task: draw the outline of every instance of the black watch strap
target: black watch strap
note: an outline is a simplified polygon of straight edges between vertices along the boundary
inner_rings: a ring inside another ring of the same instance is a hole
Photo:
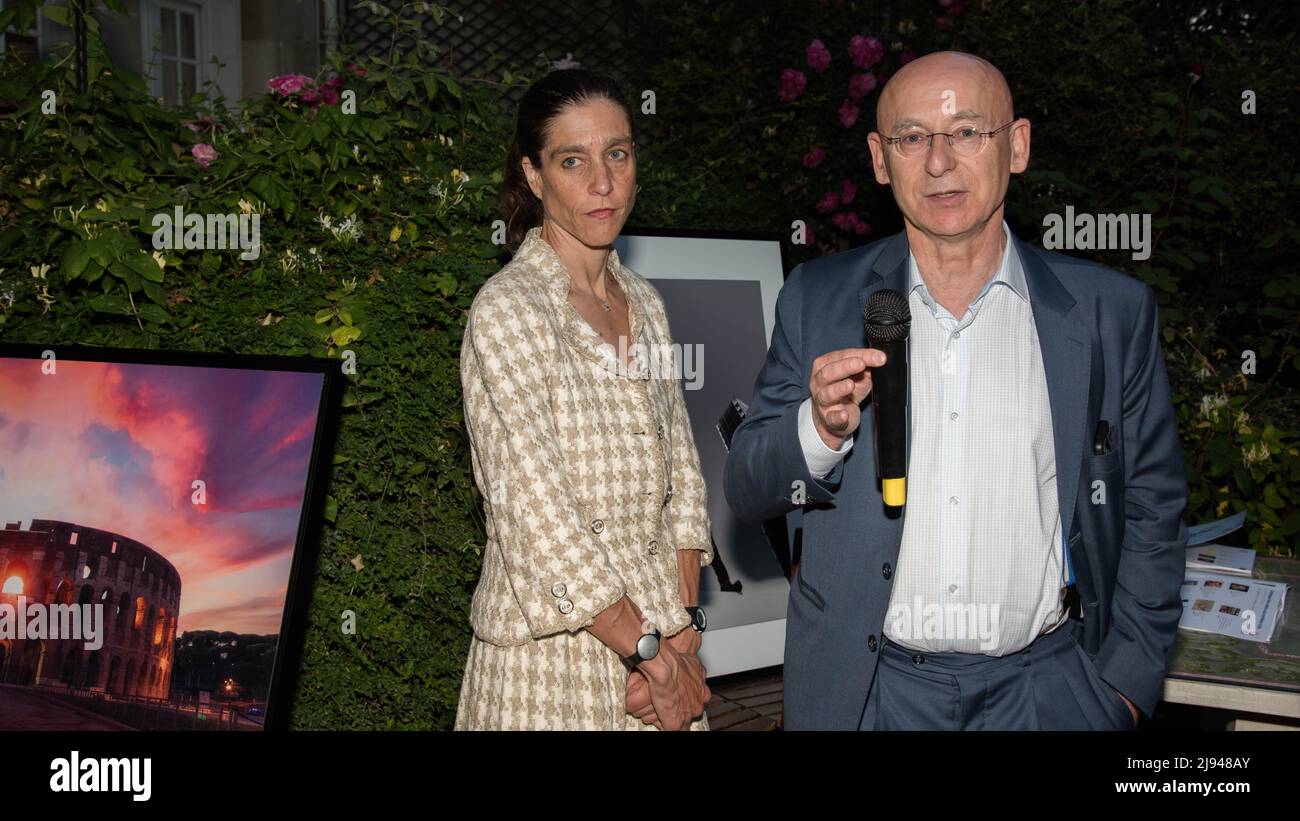
[[[703,608],[699,606],[685,606],[685,609],[691,617],[691,625],[693,629],[700,633],[705,631],[707,624],[706,614]]]
[[[662,641],[662,634],[656,626],[651,633],[643,634],[639,639],[632,655],[628,656],[620,656],[621,661],[629,670],[633,670],[641,663],[655,657],[658,653],[658,643]],[[642,656],[640,650],[640,643],[648,636],[653,636],[656,641],[656,649],[655,653],[649,656]]]

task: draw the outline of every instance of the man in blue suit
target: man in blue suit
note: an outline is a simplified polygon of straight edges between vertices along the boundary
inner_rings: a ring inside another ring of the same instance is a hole
[[[945,51],[914,60],[893,76],[880,95],[870,147],[876,181],[890,185],[906,225],[902,233],[851,251],[805,263],[793,270],[778,299],[776,326],[746,419],[734,434],[725,472],[726,499],[741,518],[756,522],[803,507],[803,549],[789,598],[785,658],[785,726],[789,729],[1129,729],[1156,708],[1179,618],[1188,484],[1163,360],[1155,295],[1147,284],[1099,265],[1034,248],[1012,235],[1002,219],[1009,175],[1026,169],[1031,123],[1014,117],[1010,90],[997,68],[975,56]],[[874,416],[862,407],[884,353],[867,347],[862,310],[873,292],[892,288],[907,299],[910,311],[906,504],[886,507],[876,466]]]

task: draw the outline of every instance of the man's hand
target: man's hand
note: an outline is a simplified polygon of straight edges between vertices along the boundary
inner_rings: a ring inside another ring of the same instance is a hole
[[[1132,714],[1134,726],[1138,723],[1139,717],[1139,712],[1129,699],[1122,694],[1116,691],[1129,709]]]
[[[814,359],[809,386],[814,424],[823,441],[829,448],[838,450],[844,440],[856,430],[860,423],[860,406],[872,389],[872,379],[868,368],[885,364],[885,354],[878,349],[862,348],[834,350]]]

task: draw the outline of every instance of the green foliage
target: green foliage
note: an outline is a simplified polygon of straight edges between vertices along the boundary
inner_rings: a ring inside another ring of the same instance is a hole
[[[492,243],[492,210],[508,123],[494,89],[427,68],[397,52],[364,62],[364,77],[339,56],[318,80],[343,77],[339,90],[356,94],[356,114],[272,92],[245,102],[237,113],[207,91],[189,112],[161,109],[138,76],[106,69],[79,95],[70,62],[0,67],[0,98],[16,101],[18,111],[0,122],[0,340],[341,358],[344,349],[356,355],[356,374],[349,374],[293,725],[300,728],[445,728],[452,722],[468,639],[468,609],[485,542],[460,411],[459,346],[467,307],[483,280],[502,265],[501,249]],[[178,207],[187,213],[259,215],[261,248],[257,259],[241,259],[239,249],[154,250],[152,217]],[[213,147],[218,155],[205,169],[190,152],[199,142]],[[345,610],[356,613],[357,635],[341,633]],[[55,91],[56,111],[42,114],[44,89]]]

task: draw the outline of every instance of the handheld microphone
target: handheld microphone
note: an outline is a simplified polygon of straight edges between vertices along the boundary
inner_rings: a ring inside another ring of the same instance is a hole
[[[895,289],[881,289],[871,295],[863,309],[868,346],[883,351],[886,356],[886,364],[871,368],[872,384],[871,396],[875,423],[875,448],[878,474],[881,478],[883,499],[886,505],[897,507],[904,505],[906,497],[906,438],[907,434],[906,405],[908,382],[907,342],[910,329],[910,312],[907,299]]]

